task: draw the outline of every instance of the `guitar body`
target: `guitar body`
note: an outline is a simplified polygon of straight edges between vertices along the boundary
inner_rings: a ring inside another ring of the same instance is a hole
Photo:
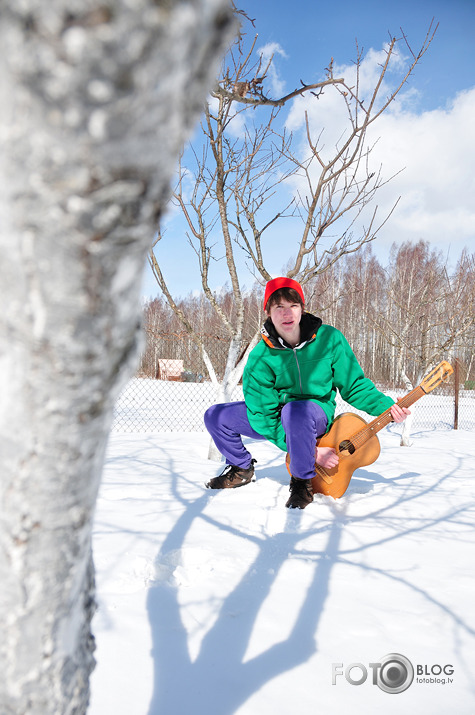
[[[340,458],[339,464],[334,469],[328,469],[315,465],[315,475],[312,481],[313,492],[339,498],[346,492],[354,471],[359,467],[368,465],[376,461],[380,453],[380,444],[377,436],[373,435],[363,444],[352,452],[351,437],[368,424],[364,419],[353,413],[343,413],[336,418],[329,432],[318,440],[316,450],[320,447],[330,447],[335,449]],[[290,455],[287,453],[286,464],[290,475]]]
[[[380,443],[378,437],[374,435],[351,454],[351,437],[358,432],[367,424],[364,419],[354,413],[343,413],[337,417],[328,433],[318,440],[317,447],[331,447],[335,449],[340,458],[339,463],[336,468],[327,470],[317,465],[315,467],[315,476],[312,480],[313,493],[320,493],[337,498],[341,497],[346,491],[354,472],[357,468],[371,464],[376,461],[380,453]],[[329,484],[328,476],[332,480]],[[350,445],[345,444],[350,441]]]

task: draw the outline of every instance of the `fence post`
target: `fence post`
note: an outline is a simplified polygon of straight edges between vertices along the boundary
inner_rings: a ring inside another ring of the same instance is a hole
[[[454,389],[454,429],[457,430],[458,428],[459,404],[459,380],[460,368],[459,359],[455,358],[454,370],[455,374]]]

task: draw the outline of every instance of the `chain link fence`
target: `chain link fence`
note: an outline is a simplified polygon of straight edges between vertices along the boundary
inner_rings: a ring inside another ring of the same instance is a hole
[[[200,431],[205,430],[203,415],[207,408],[217,401],[217,388],[209,379],[201,350],[185,331],[160,328],[160,320],[155,326],[150,315],[146,322],[146,345],[136,377],[127,384],[117,403],[113,425],[114,431],[127,432],[142,432]],[[412,430],[454,429],[455,420],[455,375],[411,407],[414,414]],[[200,333],[203,344],[216,372],[217,379],[221,380],[224,373],[230,339],[212,332],[210,323],[205,325]],[[458,395],[458,429],[475,430],[475,381],[461,383]],[[348,405],[337,395],[337,414],[344,412],[355,412],[368,421],[372,418]],[[396,399],[407,392],[378,384],[381,390]],[[233,400],[243,400],[242,388],[238,386],[232,396]],[[376,380],[383,381],[387,378],[374,376]],[[367,371],[363,357],[362,368]]]
[[[185,377],[170,375],[168,379],[159,379],[136,377],[129,382],[117,402],[113,426],[113,430],[123,432],[139,432],[200,431],[205,430],[203,415],[206,409],[216,402],[216,388],[211,382],[202,380],[200,375],[200,382],[184,381],[188,378],[185,373]],[[437,388],[413,405],[411,409],[414,413],[413,430],[454,429],[455,403],[454,387],[445,385]],[[460,389],[459,396],[458,429],[475,430],[475,390]],[[355,412],[368,420],[372,418],[356,410],[341,399],[338,394],[337,399],[337,414],[344,412]],[[401,390],[381,389],[395,399],[407,393]],[[243,400],[242,389],[239,385],[232,396],[232,400]],[[170,367],[171,373],[178,368],[174,359]],[[167,368],[165,364],[162,368],[162,375]]]

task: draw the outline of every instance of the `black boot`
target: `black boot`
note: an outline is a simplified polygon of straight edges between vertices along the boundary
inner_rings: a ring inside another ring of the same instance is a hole
[[[312,479],[296,479],[292,475],[289,488],[290,490],[290,496],[285,505],[287,508],[296,509],[303,509],[313,501]]]
[[[246,469],[231,465],[227,465],[223,472],[218,476],[210,480],[206,485],[207,488],[216,489],[237,488],[245,485],[254,480],[254,464],[256,460],[252,458],[250,466]]]

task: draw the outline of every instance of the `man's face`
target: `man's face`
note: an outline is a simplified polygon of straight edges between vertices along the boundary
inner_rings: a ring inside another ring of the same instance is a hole
[[[273,303],[268,314],[272,321],[279,335],[289,343],[298,343],[300,336],[300,321],[302,314],[302,306],[297,302],[290,302],[282,298],[277,303]]]

